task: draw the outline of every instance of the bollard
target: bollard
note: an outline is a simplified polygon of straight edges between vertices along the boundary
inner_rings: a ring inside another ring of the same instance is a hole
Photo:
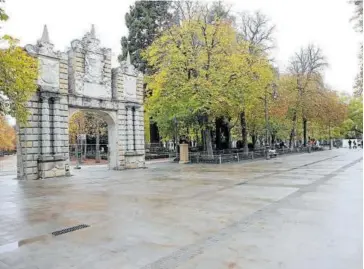
[[[239,163],[239,153],[237,153],[237,160]]]
[[[308,153],[311,153],[311,148],[312,147],[308,146]]]
[[[219,164],[223,163],[222,162],[222,158],[220,154],[219,159]]]
[[[254,151],[252,151],[251,154],[251,159],[254,159]]]
[[[70,176],[70,171],[68,162],[66,165],[65,163],[65,168],[66,176]]]

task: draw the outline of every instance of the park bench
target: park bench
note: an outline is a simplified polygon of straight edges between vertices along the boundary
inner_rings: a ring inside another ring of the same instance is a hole
[[[269,157],[277,157],[278,155],[278,154],[275,149],[269,149],[268,151]]]

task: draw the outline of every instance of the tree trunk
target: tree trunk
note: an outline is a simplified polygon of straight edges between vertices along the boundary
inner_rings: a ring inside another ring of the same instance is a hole
[[[222,119],[220,118],[216,118],[215,120],[216,136],[216,148],[217,150],[221,150],[222,149],[221,142],[221,135]]]
[[[251,135],[252,140],[253,150],[254,150],[257,139],[257,137],[254,133],[254,135]]]
[[[203,148],[203,152],[204,151],[208,150],[206,148],[206,139],[204,130],[201,130],[201,136]]]
[[[297,113],[295,111],[293,116],[292,123],[292,127],[290,135],[289,146],[289,148],[293,149],[294,145],[294,140],[295,134]]]
[[[213,149],[212,144],[211,131],[210,129],[206,127],[204,131],[205,140],[206,142],[205,144],[207,152],[208,157],[213,157]]]
[[[154,122],[150,122],[150,143],[159,143],[160,141],[160,139],[158,127],[156,123]]]
[[[244,152],[247,153],[248,151],[247,133],[247,126],[246,122],[245,111],[243,111],[240,115],[240,119],[242,131],[242,147],[244,148]]]
[[[307,119],[305,118],[303,118],[303,139],[304,141],[303,142],[305,148],[307,145]]]
[[[275,134],[272,133],[271,136],[271,145],[274,146],[275,144]]]

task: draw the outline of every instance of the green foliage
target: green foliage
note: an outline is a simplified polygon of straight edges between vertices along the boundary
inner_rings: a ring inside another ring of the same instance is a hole
[[[27,102],[36,91],[37,87],[35,82],[37,78],[38,72],[37,60],[27,54],[21,47],[17,46],[17,40],[14,39],[8,36],[4,36],[1,42],[8,43],[8,47],[0,51],[0,107],[2,112],[10,115],[16,118],[17,121],[22,124],[26,123],[28,114],[26,107]]]
[[[5,117],[6,116],[0,115],[0,149],[1,151],[6,150],[13,150],[15,149],[16,141],[16,135],[14,127],[10,126]]]
[[[170,24],[171,15],[168,11],[170,5],[170,1],[136,1],[134,5],[130,7],[130,11],[125,16],[126,25],[129,31],[128,37],[122,37],[121,41],[122,49],[122,53],[119,57],[119,61],[125,60],[128,50],[131,55],[131,60],[138,70],[144,73],[146,70],[146,63],[144,59],[142,59],[141,54],[142,50],[146,49],[150,45],[151,45],[155,38],[159,36],[162,31]]]
[[[7,18],[9,18],[4,9],[5,8],[0,7],[0,21],[5,21],[9,19]],[[0,4],[4,3],[6,1],[4,0],[0,0]]]
[[[106,134],[108,125],[106,121],[101,118],[98,114],[93,112],[89,112],[77,111],[70,117],[69,122],[69,128],[70,144],[76,144],[77,139],[77,135],[82,134],[87,134],[88,136],[95,137],[97,136],[97,134],[101,136]]]

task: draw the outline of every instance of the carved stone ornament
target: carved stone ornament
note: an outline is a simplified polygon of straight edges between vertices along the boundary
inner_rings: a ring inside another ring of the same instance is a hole
[[[103,81],[104,58],[103,55],[91,52],[87,52],[85,56],[85,80],[89,82],[96,83],[102,83]]]
[[[40,67],[39,74],[39,79],[38,81],[39,85],[43,85],[58,88],[59,86],[59,64],[58,60],[49,58],[41,57],[39,59],[39,69]]]
[[[75,93],[78,94],[83,94],[84,88],[84,78],[82,74],[78,73],[76,73],[75,76]]]
[[[40,55],[42,55],[54,58],[61,58],[61,52],[55,51],[54,50],[54,45],[50,42],[48,30],[46,25],[45,24],[43,31],[41,39],[38,40],[36,45],[27,45],[25,46],[25,50],[31,55],[35,56]]]
[[[128,75],[131,76],[137,76],[139,75],[139,71],[131,64],[130,56],[129,52],[128,52],[126,61],[122,61],[121,64],[121,69],[123,73]]]

